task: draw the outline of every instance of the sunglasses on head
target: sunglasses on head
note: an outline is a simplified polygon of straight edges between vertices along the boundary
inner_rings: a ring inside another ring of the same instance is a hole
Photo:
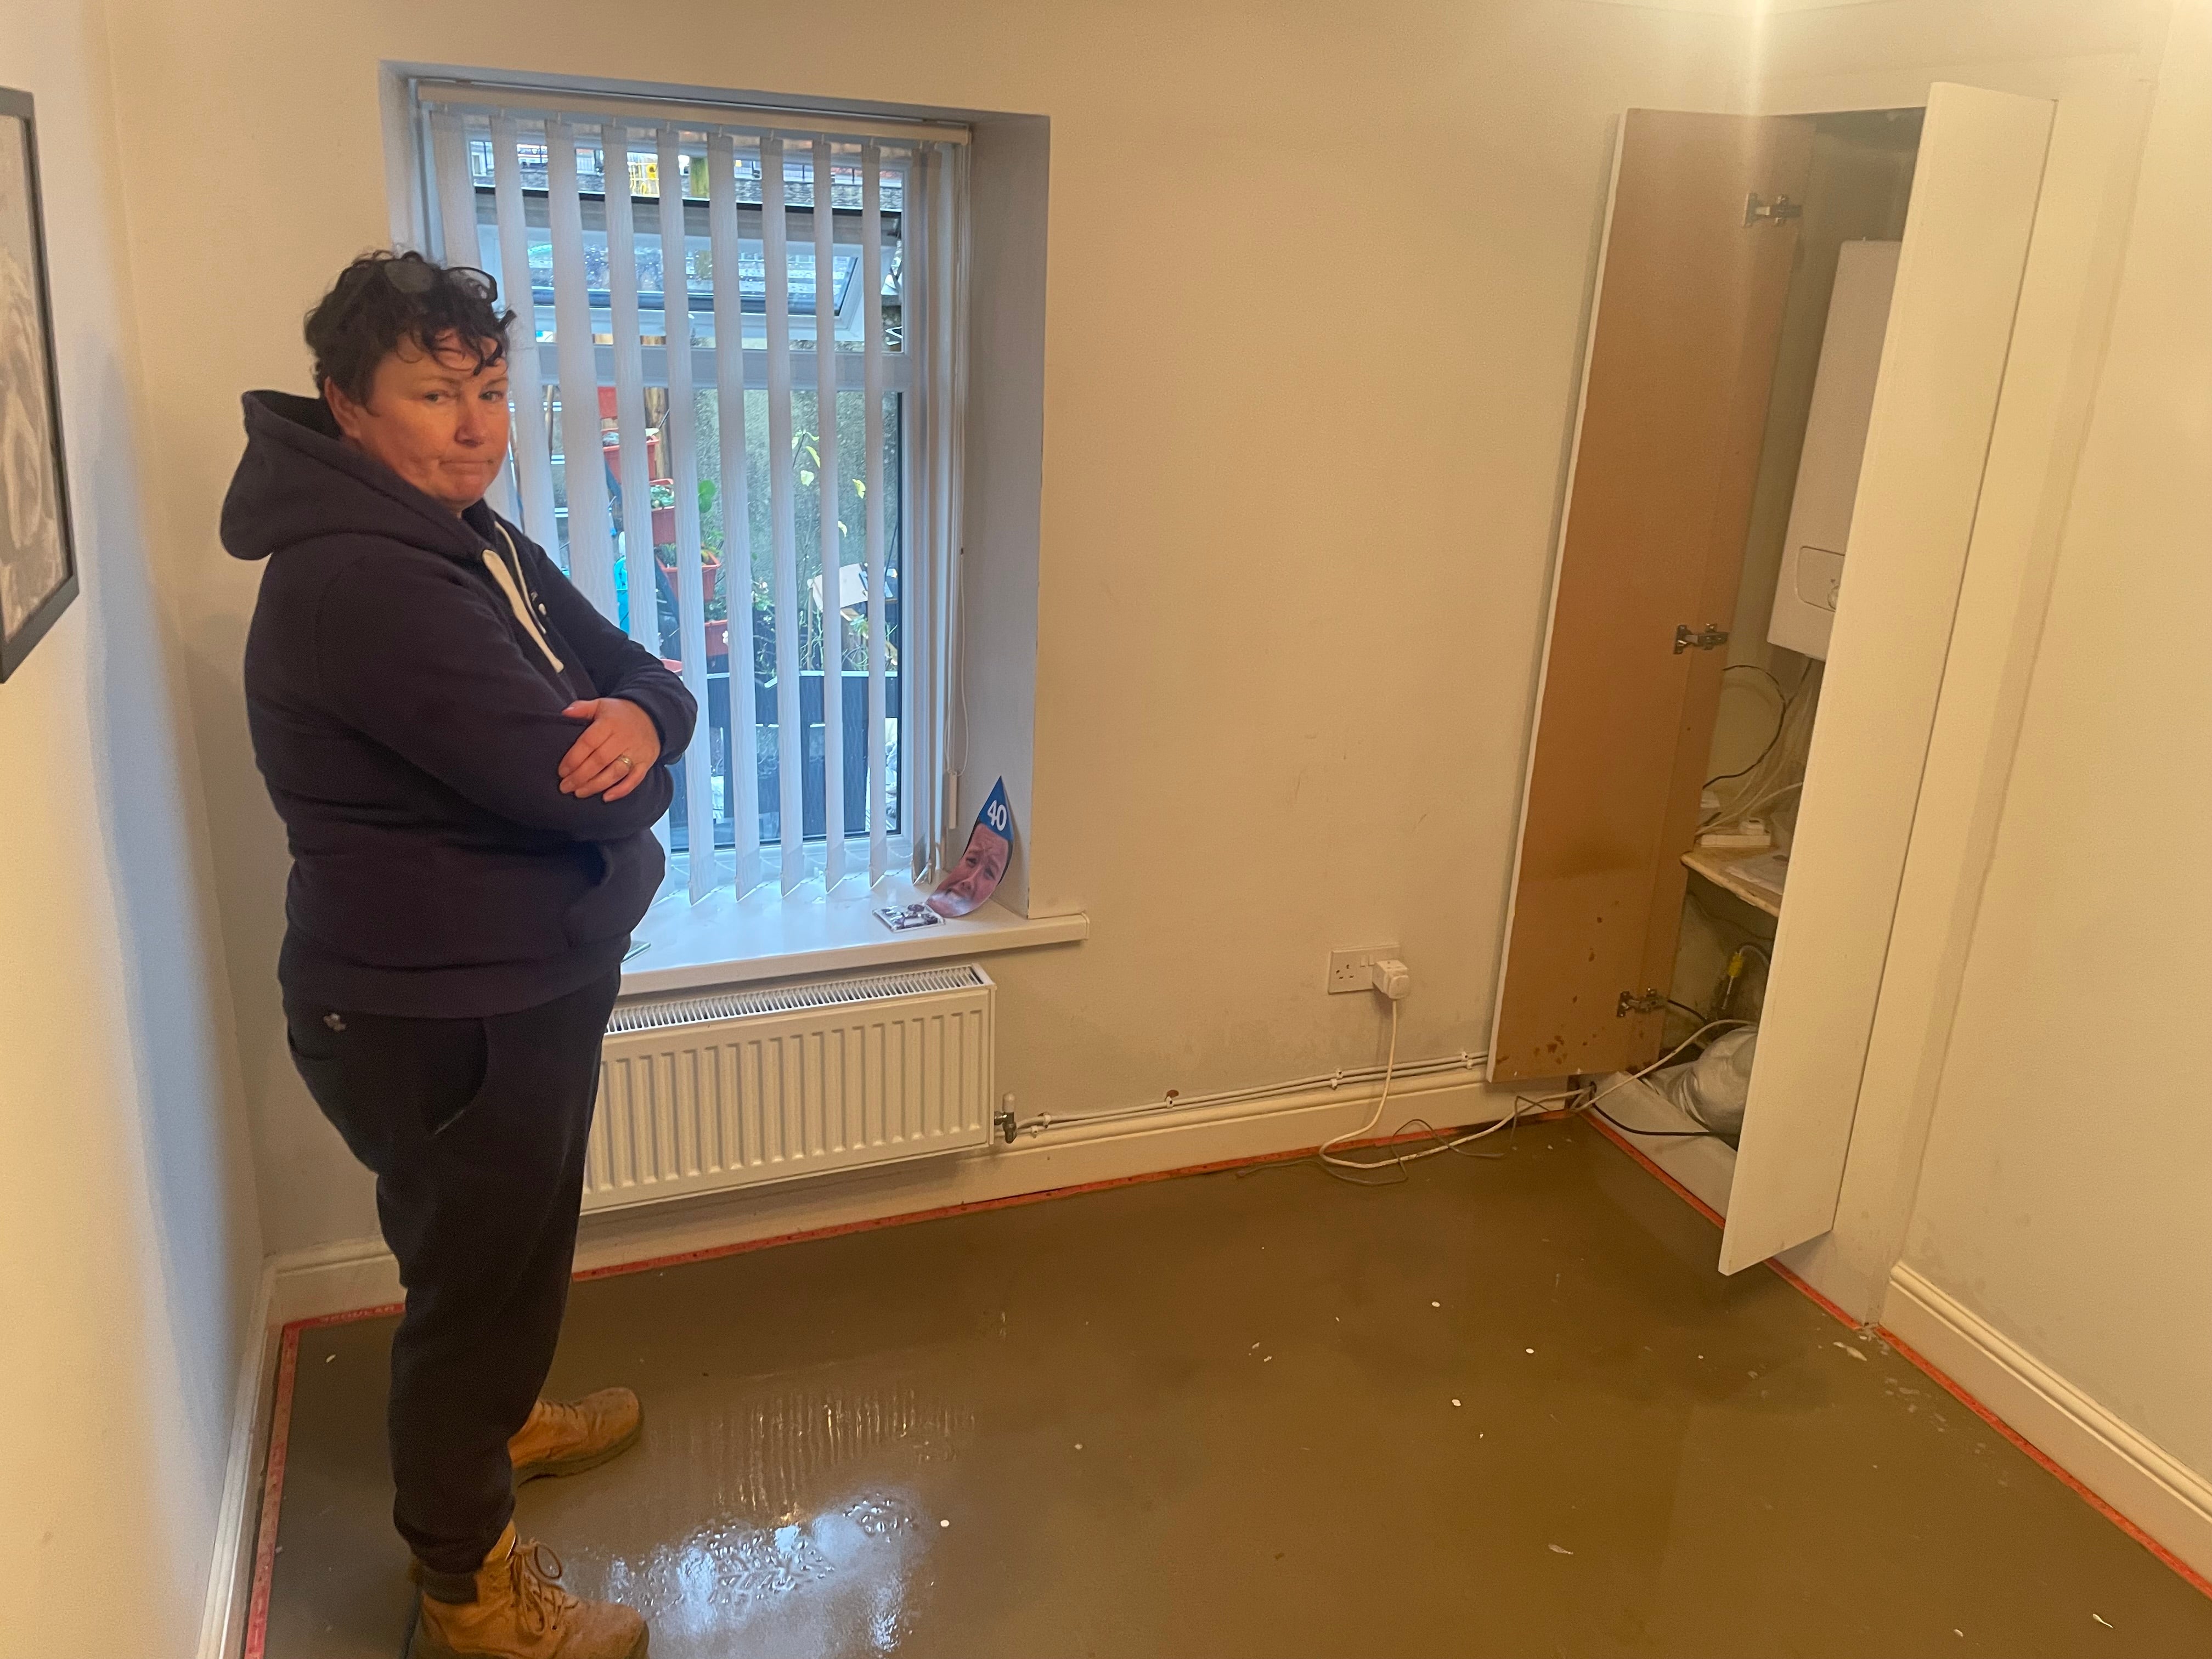
[[[497,284],[489,273],[477,268],[458,265],[441,267],[413,254],[374,262],[366,268],[397,292],[410,295],[422,295],[443,284],[479,290],[486,300],[496,298]],[[356,296],[367,291],[370,278],[363,277],[356,290]]]

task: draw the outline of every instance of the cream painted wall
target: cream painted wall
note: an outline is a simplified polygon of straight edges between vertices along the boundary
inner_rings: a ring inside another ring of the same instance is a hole
[[[192,739],[173,688],[172,641],[151,581],[140,492],[133,336],[106,35],[97,4],[12,7],[0,36],[0,82],[35,95],[46,165],[49,252],[84,592],[0,694],[0,777],[9,781],[0,890],[0,1137],[7,1150],[6,1199],[0,1207],[0,1553],[13,1577],[0,1654],[188,1655],[197,1650],[230,1438],[232,1404],[261,1255],[249,1152],[230,1073],[228,1022],[198,835]]]
[[[1422,1057],[1484,1045],[1574,370],[1616,112],[1632,104],[1729,107],[1742,99],[1741,23],[1561,0],[1387,0],[1382,5],[860,3],[840,12],[842,67],[830,70],[805,14],[781,8],[686,8],[679,49],[577,0],[362,0],[341,7],[118,0],[118,73],[163,512],[165,588],[185,640],[271,1249],[287,1250],[374,1231],[370,1189],[290,1074],[273,985],[285,854],[247,750],[238,659],[258,574],[221,554],[215,514],[240,445],[235,398],[246,386],[306,385],[296,320],[342,260],[386,234],[376,78],[379,60],[453,63],[1046,114],[1052,119],[1044,480],[1030,884],[1033,911],[1089,910],[1088,943],[992,963],[1003,988],[1001,1077],[1025,1111],[1074,1112],[1379,1061],[1385,1029],[1371,1000],[1322,994],[1330,947],[1397,940],[1417,975],[1400,1054]]]
[[[2154,105],[2117,309],[1929,1135],[1905,1259],[1921,1274],[2197,1473],[2212,1478],[2212,1127],[2194,1062],[2212,1000],[2212,873],[2201,853],[2212,811],[2212,230],[2203,209],[2212,187],[2212,0],[2179,0]]]

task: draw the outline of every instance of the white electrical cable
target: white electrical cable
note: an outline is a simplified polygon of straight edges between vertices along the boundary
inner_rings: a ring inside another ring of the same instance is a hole
[[[1364,1138],[1379,1121],[1388,1101],[1395,1066],[1395,1058],[1399,1029],[1399,1004],[1394,1000],[1391,1003],[1391,1032],[1381,1093],[1370,1117],[1358,1129],[1341,1134],[1324,1143],[1317,1154],[1325,1164],[1352,1169],[1366,1169],[1373,1166],[1357,1161],[1341,1158],[1334,1155],[1333,1148],[1346,1142]]]
[[[1789,694],[1783,722],[1766,753],[1754,764],[1735,777],[1713,780],[1708,784],[1729,784],[1732,800],[1703,817],[1700,828],[1741,822],[1769,801],[1779,798],[1775,789],[1785,781],[1802,781],[1805,775],[1813,728],[1818,708],[1822,665],[1811,661],[1801,675],[1796,687]],[[1777,836],[1778,844],[1786,844],[1784,837]]]
[[[1318,1150],[1322,1161],[1334,1168],[1374,1172],[1395,1168],[1401,1170],[1407,1164],[1456,1151],[1468,1144],[1513,1127],[1525,1115],[1522,1100],[1516,1098],[1513,1110],[1506,1116],[1483,1127],[1416,1152],[1397,1153],[1371,1161],[1334,1157],[1331,1149],[1349,1140],[1365,1137],[1379,1122],[1388,1101],[1390,1079],[1389,1068],[1386,1066],[1383,1091],[1370,1117],[1360,1129],[1332,1139]],[[1397,1003],[1392,1002],[1393,1024],[1390,1051],[1394,1061],[1397,1031]],[[1571,1095],[1542,1097],[1527,1103],[1540,1108],[1547,1100],[1571,1098]],[[1419,1120],[1408,1120],[1399,1127],[1401,1131]]]
[[[1374,1160],[1355,1160],[1329,1156],[1328,1149],[1352,1136],[1340,1137],[1322,1150],[1325,1161],[1337,1167],[1374,1172],[1453,1152],[1471,1142],[1512,1127],[1526,1116],[1540,1114],[1542,1109],[1553,1103],[1575,1102],[1568,1109],[1572,1112],[1586,1111],[1623,1086],[1666,1066],[1710,1031],[1756,1024],[1753,1021],[1726,1019],[1711,1022],[1658,1060],[1583,1100],[1583,1088],[1538,1097],[1516,1098],[1512,1114],[1484,1127],[1419,1151]],[[1376,1114],[1357,1134],[1363,1137],[1380,1118],[1381,1102]]]
[[[1802,781],[1765,793],[1743,807],[1729,809],[1725,813],[1717,813],[1707,819],[1701,828],[1710,828],[1725,817],[1729,821],[1739,823],[1760,808],[1785,796],[1802,789],[1804,786]]]
[[[1524,1105],[1540,1109],[1546,1102],[1572,1098],[1579,1091],[1557,1096],[1516,1099],[1514,1109],[1510,1115],[1480,1128],[1416,1152],[1395,1154],[1387,1158],[1364,1161],[1333,1158],[1328,1160],[1332,1165],[1371,1172],[1401,1167],[1404,1164],[1453,1152],[1469,1143],[1514,1127],[1532,1113],[1522,1109]],[[1402,1130],[1419,1120],[1408,1120],[1399,1127]]]

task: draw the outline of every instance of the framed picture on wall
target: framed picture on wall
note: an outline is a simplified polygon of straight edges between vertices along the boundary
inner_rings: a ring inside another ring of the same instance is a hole
[[[0,681],[11,675],[78,592],[78,576],[70,512],[42,222],[33,98],[26,93],[0,88]]]

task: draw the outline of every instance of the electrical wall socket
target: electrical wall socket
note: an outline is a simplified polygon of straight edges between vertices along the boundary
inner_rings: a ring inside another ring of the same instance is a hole
[[[1326,989],[1331,994],[1365,992],[1372,989],[1368,966],[1376,961],[1401,957],[1401,946],[1391,944],[1333,951],[1329,954]]]

